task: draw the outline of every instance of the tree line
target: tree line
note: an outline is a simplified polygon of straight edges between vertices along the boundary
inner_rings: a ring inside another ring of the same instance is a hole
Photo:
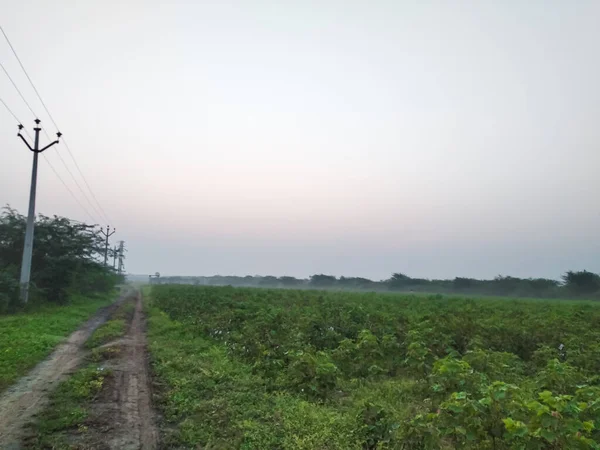
[[[61,304],[67,303],[72,295],[89,295],[95,292],[107,292],[121,279],[112,268],[105,267],[100,260],[104,250],[103,238],[96,232],[96,226],[74,221],[64,217],[37,215],[35,222],[35,234],[33,250],[30,295],[30,303],[34,305],[46,302]],[[19,280],[26,224],[26,217],[9,207],[5,207],[0,214],[0,313],[12,311],[19,307]]]
[[[554,298],[600,298],[600,275],[584,270],[582,271],[567,271],[560,280],[541,278],[521,278],[509,276],[498,276],[493,279],[483,280],[464,277],[438,280],[434,279],[414,278],[402,273],[393,273],[389,279],[377,281],[360,277],[339,277],[323,274],[316,274],[307,278],[265,276],[171,276],[152,279],[153,284],[194,284],[198,285],[252,287],[350,290],[415,292],[439,294],[454,294]]]

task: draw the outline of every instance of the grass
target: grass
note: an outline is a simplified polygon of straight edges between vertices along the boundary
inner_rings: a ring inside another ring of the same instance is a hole
[[[5,389],[26,373],[34,366],[43,359],[67,336],[75,330],[101,307],[110,304],[114,297],[113,293],[91,298],[77,297],[73,298],[71,304],[64,306],[49,306],[41,308],[33,312],[21,313],[5,316],[0,316],[0,391]]]
[[[134,305],[132,301],[127,301],[121,305],[113,315],[111,319],[95,330],[86,343],[86,347],[92,349],[117,339],[125,335],[128,323],[134,312]]]
[[[35,427],[35,435],[27,444],[27,448],[54,449],[69,449],[73,448],[68,442],[64,431],[69,430],[75,430],[79,433],[85,433],[87,428],[85,424],[88,417],[88,406],[101,391],[106,377],[110,376],[110,372],[97,367],[93,364],[79,370],[67,380],[61,383],[51,395],[48,407],[38,416]]]

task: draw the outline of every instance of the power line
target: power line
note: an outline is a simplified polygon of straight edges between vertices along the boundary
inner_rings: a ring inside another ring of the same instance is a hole
[[[0,30],[4,36],[8,44],[16,58],[20,66],[25,74],[36,94],[41,103],[51,120],[58,132],[59,130],[57,126],[48,109],[42,99],[39,93],[30,77],[20,59],[8,37],[1,25],[0,26]]]
[[[90,219],[91,219],[94,224],[98,222],[90,213],[84,205],[80,201],[66,183],[54,167],[50,161],[45,154],[41,154],[44,158],[48,165],[67,190],[72,197],[85,212]]]
[[[99,216],[103,216],[96,209],[93,203],[90,201],[85,192],[81,187],[62,157],[58,151],[57,153],[63,165],[73,179],[73,180],[88,202]],[[37,116],[14,81],[4,66],[0,62],[0,65],[18,93],[24,102],[35,117]],[[1,101],[7,109],[19,124],[23,123],[16,117],[16,116],[4,101]],[[48,140],[52,141],[48,134],[44,128],[44,132]],[[28,132],[26,131],[27,135],[31,138]],[[57,171],[53,169],[56,174],[58,175]],[[66,185],[62,179],[61,180],[66,187]],[[80,203],[78,199],[77,198],[77,202]],[[46,158],[47,162],[49,160]]]
[[[57,131],[60,131],[57,124],[38,91],[11,42],[1,25],[0,30],[2,33],[28,80],[36,95]],[[108,216],[105,212],[90,186],[87,180],[67,143],[63,137],[63,143],[69,154],[75,166],[91,195],[102,213],[99,215],[110,221]],[[75,179],[72,174],[70,174],[92,207],[96,210],[96,208],[88,198]],[[64,162],[61,156],[61,160]],[[69,169],[67,170],[71,173]]]
[[[0,100],[0,101],[17,122],[18,124],[22,124],[21,123],[17,117],[5,102],[1,97]]]
[[[12,116],[14,118],[18,125],[21,125],[22,123],[19,119],[13,112],[7,104],[2,98],[0,98],[0,102],[4,105],[7,110]],[[32,137],[26,128],[23,128],[23,130],[27,136],[31,139],[32,139]]]
[[[77,180],[74,176],[59,152],[57,153],[63,165],[87,201],[99,216],[102,216],[95,207],[93,203],[90,201],[85,192],[81,187]],[[38,117],[33,110],[16,84],[4,66],[0,62],[0,66],[3,70],[11,82],[23,101],[35,117]],[[10,113],[12,114],[16,121],[20,124],[22,123],[16,116],[4,101],[2,102]],[[44,128],[44,132],[48,140],[52,141],[48,134]],[[27,131],[28,137],[32,138]],[[62,179],[61,180],[66,187],[66,185]],[[77,202],[80,203],[78,199],[77,198]],[[59,174],[54,170],[57,175]],[[46,158],[47,162],[49,160]]]
[[[110,218],[106,213],[101,204],[98,200],[93,191],[88,183],[86,178],[83,174],[69,147],[64,137],[63,137],[62,141],[64,145],[71,157],[77,169],[83,180],[91,195],[95,201],[103,216],[108,222],[113,223]]]
[[[87,202],[98,216],[102,218],[102,215],[95,206],[90,200],[86,193],[81,187],[81,186],[66,163],[60,152],[56,150],[55,154],[56,153],[60,160],[63,165],[75,183],[77,187],[84,197]],[[49,141],[51,139],[46,130],[44,132]],[[64,138],[63,143],[64,145]]]
[[[92,222],[97,223],[98,221],[92,216],[84,205],[80,201],[75,195],[58,172],[44,153],[42,155],[51,169],[59,180],[67,190],[71,196],[76,202],[85,212],[92,221]],[[18,124],[22,123],[2,98],[0,98],[0,102],[2,103]],[[32,139],[30,134],[25,127],[23,130],[28,137]],[[49,137],[46,132],[47,137]]]
[[[11,82],[13,86],[16,90],[20,96],[21,98],[29,109],[34,117],[36,118],[38,117],[29,104],[16,84],[2,63],[0,63],[0,67],[2,68],[4,72]]]

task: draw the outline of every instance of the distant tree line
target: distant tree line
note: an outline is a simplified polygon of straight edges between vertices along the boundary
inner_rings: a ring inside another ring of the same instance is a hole
[[[509,276],[498,276],[490,280],[484,280],[462,277],[444,280],[413,278],[401,273],[395,273],[387,280],[375,281],[360,277],[338,277],[322,274],[316,274],[304,279],[287,276],[278,277],[272,276],[171,276],[154,279],[153,283],[166,284],[189,284],[219,286],[227,285],[249,287],[353,290],[414,292],[426,293],[528,297],[553,298],[600,298],[600,275],[585,270],[583,271],[567,271],[560,280],[537,278],[521,278]]]
[[[96,292],[108,292],[120,279],[112,269],[104,267],[100,260],[103,250],[103,239],[95,231],[95,227],[59,216],[49,217],[38,215],[35,222],[35,237],[33,249],[30,295],[30,303],[34,305],[45,302],[49,302],[62,304],[67,302],[71,295],[81,294],[86,295]],[[19,308],[19,281],[26,223],[26,218],[10,207],[5,207],[0,214],[0,313]]]

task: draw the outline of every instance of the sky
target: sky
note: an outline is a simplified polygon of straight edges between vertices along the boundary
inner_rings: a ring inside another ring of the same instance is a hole
[[[600,125],[599,1],[376,1],[151,1],[0,0],[0,21],[58,126],[85,177],[83,181],[64,143],[49,149],[40,160],[37,212],[117,227],[113,240],[124,240],[128,249],[126,267],[129,272],[180,275],[289,275],[304,277],[316,273],[386,279],[395,271],[426,278],[517,276],[557,278],[568,269],[600,272]],[[16,136],[16,122],[0,103],[0,203],[26,212],[32,156]],[[56,130],[0,34],[0,59],[51,137]],[[0,96],[31,132],[34,117],[1,70]],[[49,165],[53,166],[78,201],[71,195]],[[101,207],[97,206],[86,186],[86,180]]]

